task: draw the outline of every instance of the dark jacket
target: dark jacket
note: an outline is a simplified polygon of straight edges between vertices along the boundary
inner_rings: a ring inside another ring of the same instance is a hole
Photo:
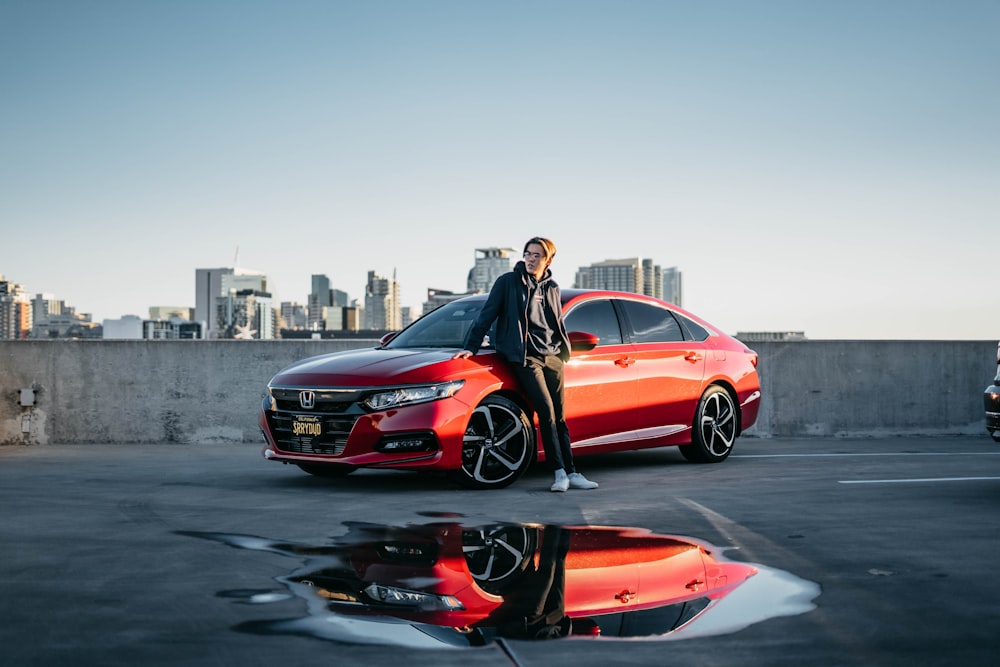
[[[464,348],[475,354],[481,348],[483,339],[493,322],[497,322],[496,335],[492,343],[498,354],[511,363],[524,365],[526,353],[526,338],[528,322],[527,303],[529,277],[523,261],[519,261],[512,271],[499,276],[490,292],[485,305],[466,337]],[[559,344],[559,356],[564,362],[570,359],[570,345],[563,321],[560,287],[551,277],[551,271],[547,270],[538,284],[544,298],[546,321],[553,334],[552,341]]]

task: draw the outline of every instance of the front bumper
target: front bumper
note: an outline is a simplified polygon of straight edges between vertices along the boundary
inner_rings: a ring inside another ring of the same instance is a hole
[[[306,411],[285,411],[269,409],[270,400],[264,400],[258,422],[265,441],[262,453],[266,459],[286,462],[331,463],[364,467],[383,467],[407,469],[454,469],[460,467],[463,436],[469,418],[470,406],[453,397],[446,399],[364,414],[328,416],[320,419],[323,435],[317,436],[307,432],[296,434],[290,427],[299,417],[310,418],[316,416]]]

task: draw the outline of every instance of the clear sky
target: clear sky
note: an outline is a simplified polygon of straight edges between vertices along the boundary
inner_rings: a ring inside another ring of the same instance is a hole
[[[146,313],[151,305],[194,306],[195,269],[235,265],[267,273],[277,300],[306,302],[312,273],[327,274],[335,287],[363,300],[367,271],[398,277],[404,305],[418,309],[429,287],[463,292],[476,247],[520,247],[532,234],[552,237],[559,249],[552,271],[562,286],[571,287],[577,267],[608,259],[643,257],[684,272],[684,306],[727,331],[804,331],[809,338],[1000,339],[1000,0],[533,0],[159,0],[0,0],[0,272],[33,293],[50,293],[100,320]]]

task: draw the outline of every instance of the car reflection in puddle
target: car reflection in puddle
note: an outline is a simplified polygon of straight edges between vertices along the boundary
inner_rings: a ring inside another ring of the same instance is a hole
[[[638,528],[511,524],[471,526],[452,522],[398,527],[347,522],[347,534],[322,545],[286,543],[248,535],[184,531],[179,534],[217,541],[232,547],[280,554],[300,560],[302,566],[275,579],[287,587],[283,590],[226,590],[217,595],[256,605],[298,599],[306,601],[307,613],[302,617],[244,622],[235,629],[260,634],[292,634],[354,644],[374,644],[426,648],[482,646],[498,639],[549,639],[570,636],[664,640],[733,632],[769,618],[801,614],[813,609],[819,586],[774,568],[724,559],[718,548],[692,538],[657,534]]]

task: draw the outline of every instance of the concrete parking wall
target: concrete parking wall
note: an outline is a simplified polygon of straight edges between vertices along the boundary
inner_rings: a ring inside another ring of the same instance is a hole
[[[317,354],[376,345],[374,340],[220,341],[39,341],[0,341],[0,444],[177,443],[252,442],[260,440],[256,419],[267,381],[274,373],[294,360]],[[760,417],[747,436],[813,436],[984,435],[982,393],[996,371],[996,341],[808,341],[755,343],[752,347],[759,353],[762,394]],[[21,389],[36,387],[35,406],[21,406]]]

